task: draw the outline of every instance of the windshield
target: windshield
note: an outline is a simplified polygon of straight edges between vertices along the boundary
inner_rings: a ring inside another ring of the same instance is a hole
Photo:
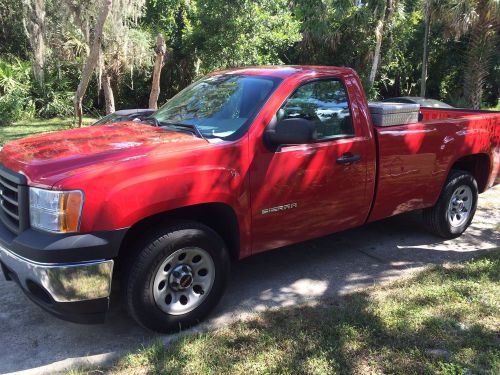
[[[160,126],[164,125],[187,124],[195,125],[203,136],[207,138],[217,137],[231,140],[239,138],[245,131],[266,101],[282,80],[274,77],[260,76],[228,75],[217,75],[215,76],[208,76],[192,84],[173,97],[152,116]]]

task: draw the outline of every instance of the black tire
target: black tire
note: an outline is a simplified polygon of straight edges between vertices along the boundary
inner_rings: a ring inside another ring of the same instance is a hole
[[[474,216],[477,207],[478,193],[477,183],[474,177],[469,172],[458,170],[452,170],[445,184],[438,200],[435,206],[423,210],[423,217],[425,225],[430,232],[445,239],[451,239],[460,236],[469,226]],[[454,193],[459,187],[464,185],[468,186],[472,193],[472,207],[470,208],[467,220],[460,225],[456,226],[452,225],[448,213],[448,208]]]
[[[141,325],[146,328],[161,333],[175,332],[196,324],[203,320],[217,304],[223,295],[228,279],[230,262],[224,242],[218,234],[210,228],[200,223],[183,221],[158,230],[145,236],[134,259],[130,260],[127,269],[125,287],[125,300],[129,314]],[[215,269],[215,279],[209,293],[197,308],[182,315],[171,315],[161,310],[156,303],[153,293],[153,283],[156,274],[165,259],[178,250],[191,247],[199,247],[211,255]]]

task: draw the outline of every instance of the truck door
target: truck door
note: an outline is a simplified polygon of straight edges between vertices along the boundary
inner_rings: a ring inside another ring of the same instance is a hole
[[[356,124],[360,117],[358,104],[353,111],[345,83],[335,77],[308,81],[300,85],[284,103],[276,114],[277,121],[289,118],[304,118],[313,122],[317,132],[317,141],[309,144],[284,146],[277,150],[272,151],[265,147],[264,141],[261,149],[256,152],[250,168],[250,177],[253,253],[283,246],[360,225],[365,222],[370,208],[373,191],[374,167],[374,142],[371,131],[367,135],[361,126],[369,127],[368,123]]]

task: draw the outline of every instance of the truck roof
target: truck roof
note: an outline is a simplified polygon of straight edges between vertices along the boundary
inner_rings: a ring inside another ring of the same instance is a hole
[[[328,66],[298,65],[283,65],[281,66],[256,66],[244,67],[229,69],[211,73],[209,75],[231,74],[238,75],[245,75],[268,76],[281,78],[283,79],[291,76],[304,75],[326,74],[343,75],[355,72],[351,68]]]

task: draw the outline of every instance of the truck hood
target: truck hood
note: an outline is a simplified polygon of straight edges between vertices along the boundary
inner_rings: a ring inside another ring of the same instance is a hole
[[[101,164],[115,163],[132,158],[147,156],[154,149],[156,155],[160,153],[181,151],[207,145],[207,141],[186,133],[172,131],[148,125],[130,122],[67,130],[29,137],[7,143],[2,150],[0,156],[0,162],[11,170],[22,173],[28,177],[29,182],[35,185],[50,186],[67,175],[77,173],[80,169],[90,166],[94,168]]]

